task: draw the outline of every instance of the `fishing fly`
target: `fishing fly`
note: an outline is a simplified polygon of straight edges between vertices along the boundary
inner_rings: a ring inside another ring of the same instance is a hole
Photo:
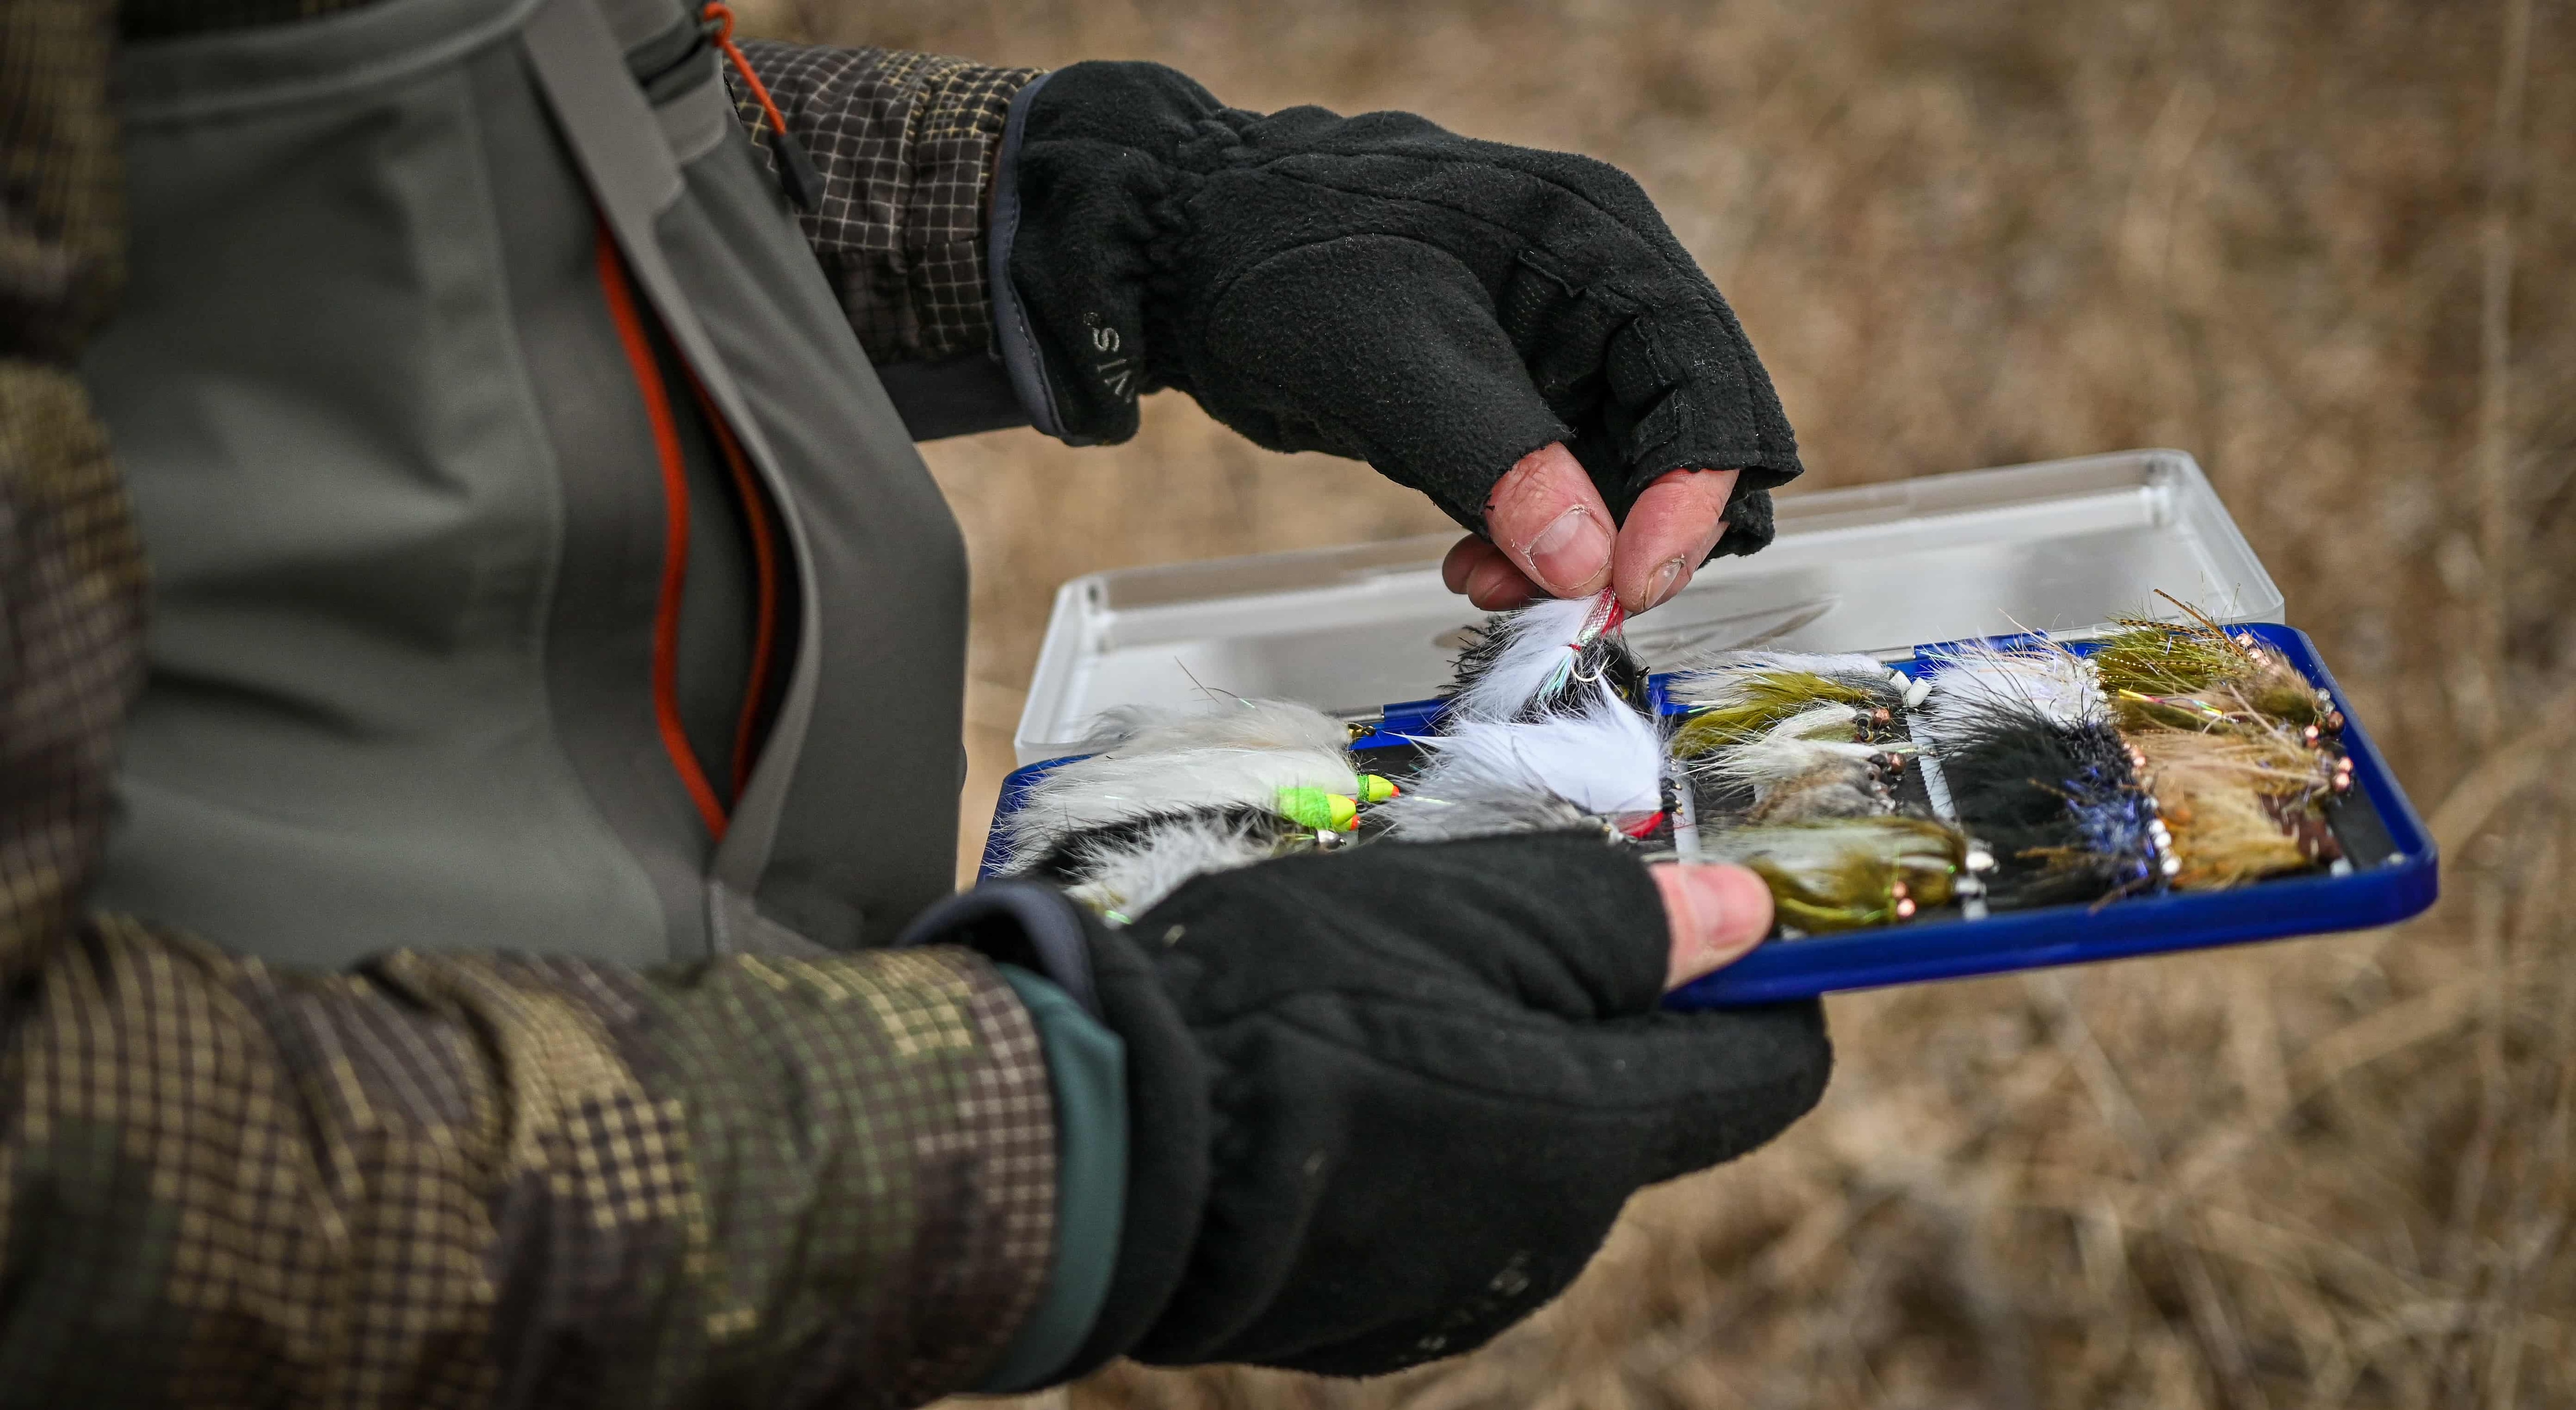
[[[1739,651],[1693,657],[1655,681],[1627,642],[1617,599],[1609,593],[1496,614],[1474,633],[1431,727],[1391,748],[1353,749],[1356,739],[1384,737],[1293,702],[1220,698],[1190,709],[1126,709],[1103,717],[1083,756],[1040,778],[1005,825],[1008,872],[1050,878],[1118,925],[1193,876],[1301,853],[1535,831],[1582,832],[1645,857],[1727,861],[1751,868],[1772,891],[1783,938],[2249,884],[2334,864],[2342,855],[2333,812],[2353,786],[2334,700],[2279,653],[2177,601],[2178,620],[2123,617],[2093,642],[2033,636],[1929,651],[1903,671],[1869,655]]]

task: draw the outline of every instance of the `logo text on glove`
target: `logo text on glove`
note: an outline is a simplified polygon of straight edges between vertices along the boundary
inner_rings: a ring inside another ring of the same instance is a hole
[[[1122,340],[1116,329],[1106,326],[1097,312],[1085,314],[1084,322],[1092,328],[1095,373],[1111,394],[1123,401],[1133,400],[1135,395],[1133,360],[1121,354]]]

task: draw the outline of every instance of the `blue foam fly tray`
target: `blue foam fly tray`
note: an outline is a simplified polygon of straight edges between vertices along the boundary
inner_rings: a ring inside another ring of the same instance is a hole
[[[2345,854],[2345,865],[2222,891],[2165,894],[1964,919],[1944,912],[1893,926],[1767,942],[1739,961],[1668,996],[1668,1007],[1690,1009],[1760,1004],[1841,991],[2182,951],[2253,941],[2361,929],[2394,923],[2429,908],[2438,894],[2438,860],[2433,841],[2364,725],[2303,632],[2257,622],[2233,627],[2278,650],[2313,682],[2327,690],[2347,720],[2341,743],[2352,761],[2355,786],[2328,819]],[[1390,704],[1353,751],[1415,748],[1410,739],[1432,732],[1439,700]],[[1065,758],[1026,765],[1005,779],[979,874],[991,878],[1003,864],[999,823],[1018,808],[1032,784]],[[1948,642],[1919,647],[1911,660],[1891,663],[1909,675],[1926,675]],[[1679,713],[1665,699],[1658,676],[1653,697],[1667,713]]]

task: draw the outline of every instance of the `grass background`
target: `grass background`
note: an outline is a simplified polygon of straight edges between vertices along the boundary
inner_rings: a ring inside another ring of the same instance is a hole
[[[2576,899],[2576,615],[2576,7],[2559,0],[2402,4],[1825,0],[1302,0],[774,0],[755,9],[766,32],[1050,66],[1088,57],[1150,57],[1184,68],[1237,106],[1408,107],[1475,135],[1597,154],[1634,172],[1741,313],[1797,424],[1813,485],[1832,486],[2149,444],[2195,452],[2389,751],[2445,847],[2446,899],[2427,919],[2393,931],[1831,1000],[1842,1067],[1818,1113],[1754,1158],[1641,1195],[1595,1267],[1560,1303],[1483,1352],[1375,1384],[1119,1367],[1058,1396],[1079,1406],[2560,1407],[2576,1404]],[[1129,446],[1074,452],[1021,431],[937,444],[926,453],[965,525],[976,569],[968,842],[979,841],[1055,583],[1101,567],[1423,533],[1445,521],[1357,464],[1257,452],[1167,393]]]

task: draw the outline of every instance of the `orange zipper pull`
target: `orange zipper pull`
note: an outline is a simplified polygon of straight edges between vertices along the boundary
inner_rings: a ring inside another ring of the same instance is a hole
[[[777,173],[783,191],[798,209],[811,212],[818,207],[824,188],[824,180],[801,143],[790,132],[783,115],[768,90],[731,37],[736,16],[722,0],[710,0],[699,12],[704,29],[725,55],[763,111],[771,130],[772,148],[778,160]]]

